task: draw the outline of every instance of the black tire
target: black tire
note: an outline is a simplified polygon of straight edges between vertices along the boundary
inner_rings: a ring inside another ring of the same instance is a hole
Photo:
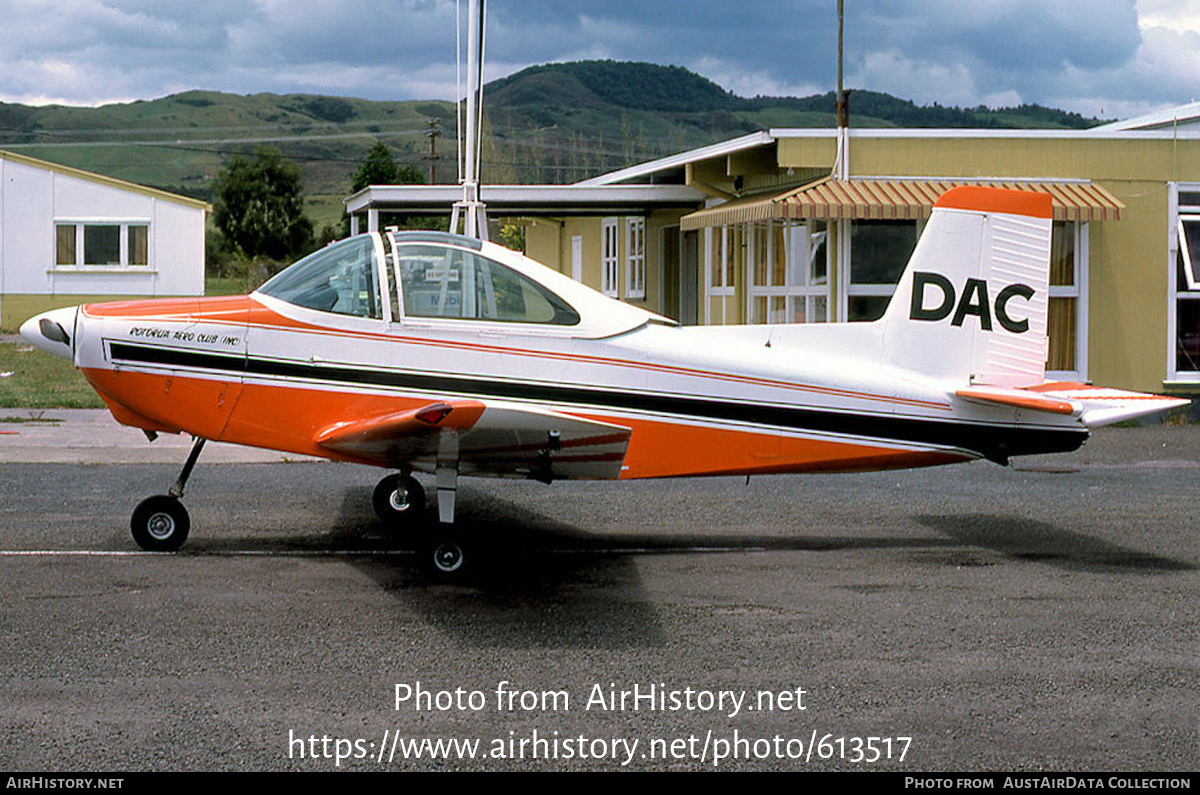
[[[182,547],[188,537],[190,526],[190,521],[187,511],[177,498],[165,495],[151,496],[139,503],[132,514],[131,529],[133,537],[138,546],[147,551],[175,551]]]
[[[392,474],[382,479],[376,486],[373,496],[373,507],[379,518],[389,524],[409,523],[424,515],[426,499],[424,489],[417,480],[410,475]]]
[[[427,569],[435,578],[445,580],[461,578],[467,570],[468,555],[466,547],[461,539],[452,537],[436,538],[430,538],[423,555]]]

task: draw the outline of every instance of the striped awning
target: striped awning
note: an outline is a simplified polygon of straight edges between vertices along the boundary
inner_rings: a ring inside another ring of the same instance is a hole
[[[928,218],[937,199],[950,188],[962,185],[981,185],[1051,194],[1054,219],[1060,221],[1104,221],[1121,219],[1124,205],[1105,189],[1085,181],[1017,181],[906,179],[860,179],[840,180],[827,177],[804,186],[773,195],[741,198],[687,215],[682,220],[682,228],[686,230],[778,219],[853,220],[912,220]]]

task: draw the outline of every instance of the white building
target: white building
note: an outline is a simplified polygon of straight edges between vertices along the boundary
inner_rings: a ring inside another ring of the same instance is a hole
[[[13,329],[30,316],[54,307],[127,297],[201,295],[204,289],[205,225],[209,205],[201,201],[0,150],[0,328]]]

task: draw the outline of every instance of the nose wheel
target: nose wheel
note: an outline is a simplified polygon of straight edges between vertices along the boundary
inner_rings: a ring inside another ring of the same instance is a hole
[[[190,520],[187,510],[180,501],[187,481],[205,444],[206,439],[198,437],[178,478],[167,495],[157,495],[145,499],[138,504],[131,517],[131,534],[140,548],[147,551],[166,552],[175,551],[182,547],[187,539],[190,528]]]

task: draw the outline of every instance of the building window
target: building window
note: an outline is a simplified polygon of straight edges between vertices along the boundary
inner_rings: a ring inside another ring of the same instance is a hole
[[[145,222],[58,222],[55,226],[55,265],[63,267],[143,267],[149,265],[149,225]]]
[[[855,221],[850,225],[849,282],[846,292],[847,298],[846,321],[871,321],[882,316],[915,247],[919,232],[916,221]]]
[[[645,218],[626,218],[626,297],[634,299],[645,299]]]
[[[129,265],[140,266],[145,266],[149,264],[148,249],[148,226],[141,224],[132,224],[127,226],[128,259]]]
[[[1173,355],[1169,358],[1168,380],[1200,381],[1200,185],[1178,186],[1174,227],[1175,251],[1170,276],[1172,303],[1170,310],[1173,332]]]
[[[78,264],[77,226],[60,224],[56,226],[56,265],[64,266],[73,266]]]
[[[748,231],[752,241],[749,247],[750,294],[749,317],[751,323],[790,323],[825,322],[829,320],[829,298],[827,226],[823,220],[806,223],[783,223],[769,221],[752,225]]]
[[[1054,222],[1052,229],[1048,320],[1047,329],[1049,344],[1046,370],[1057,378],[1084,378],[1086,356],[1082,348],[1086,339],[1086,314],[1083,310],[1086,294],[1084,283],[1086,275],[1088,228],[1086,224],[1071,222]]]
[[[615,297],[619,296],[619,247],[618,226],[616,218],[606,218],[602,220],[601,283],[601,291],[604,295]]]
[[[704,293],[704,323],[708,325],[740,322],[736,293],[736,275],[740,264],[745,262],[744,240],[746,236],[744,227],[738,226],[707,227],[704,232],[704,243],[703,262],[705,278]]]
[[[734,295],[738,248],[744,236],[740,228],[730,227],[718,227],[706,229],[707,237],[706,265],[707,275],[707,293],[711,296],[729,296]]]

